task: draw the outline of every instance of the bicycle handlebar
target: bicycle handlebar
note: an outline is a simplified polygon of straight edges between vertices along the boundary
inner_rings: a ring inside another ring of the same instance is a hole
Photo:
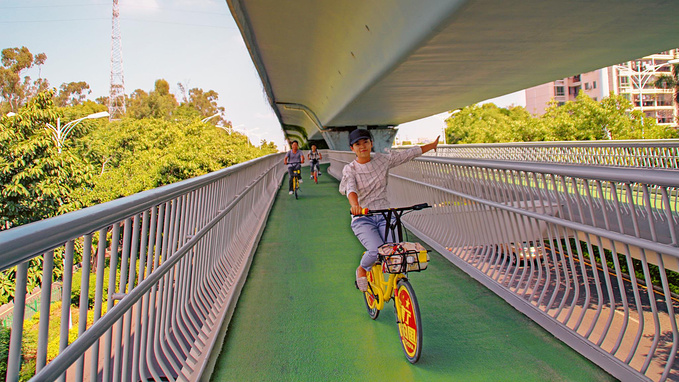
[[[431,206],[426,203],[421,203],[408,207],[404,207],[392,208],[376,210],[369,210],[366,208],[362,209],[362,214],[353,215],[356,216],[368,216],[379,213],[397,212],[406,211],[413,210],[411,211],[421,210],[427,208],[431,208]]]

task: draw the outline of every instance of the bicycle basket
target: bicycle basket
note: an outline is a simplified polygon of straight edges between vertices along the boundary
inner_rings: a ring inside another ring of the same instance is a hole
[[[426,269],[429,261],[428,251],[419,243],[413,242],[403,242],[401,243],[387,243],[378,248],[378,255],[382,265],[383,272],[390,273],[418,272]]]

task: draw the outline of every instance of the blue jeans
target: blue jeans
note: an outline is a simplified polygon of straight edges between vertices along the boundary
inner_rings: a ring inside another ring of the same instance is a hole
[[[311,160],[310,171],[310,172],[313,176],[314,169],[318,170],[320,174],[320,165],[318,160]]]
[[[368,271],[378,259],[378,248],[388,241],[394,241],[394,238],[390,234],[388,238],[384,238],[386,223],[386,219],[381,215],[375,215],[371,216],[361,216],[352,219],[351,226],[354,233],[366,250],[361,259],[360,266]]]
[[[293,171],[301,169],[301,164],[299,163],[293,163],[295,164],[290,164],[288,165],[289,185],[289,191],[293,191],[293,176],[295,176],[295,174],[293,174]]]

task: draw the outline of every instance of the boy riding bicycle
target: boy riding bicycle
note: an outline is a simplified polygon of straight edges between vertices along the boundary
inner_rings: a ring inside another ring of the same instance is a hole
[[[320,160],[322,160],[322,156],[320,152],[317,151],[317,146],[312,144],[310,153],[308,154],[308,158],[310,162],[310,179],[313,179],[314,170],[316,170],[318,175],[321,175],[320,168]]]
[[[353,231],[366,250],[356,271],[356,287],[365,293],[368,284],[366,275],[378,258],[378,248],[390,238],[383,237],[385,231],[386,221],[382,215],[377,216],[359,216],[364,208],[371,209],[385,209],[390,207],[387,196],[388,171],[392,168],[402,164],[426,152],[437,148],[438,138],[431,143],[401,151],[395,151],[389,154],[376,154],[371,158],[372,144],[372,137],[368,131],[363,129],[356,129],[349,134],[349,142],[351,150],[356,154],[356,159],[344,167],[343,174],[339,189],[340,193],[345,194],[350,202],[352,218],[351,227]]]
[[[301,164],[304,163],[304,155],[299,151],[298,147],[298,143],[296,140],[291,142],[291,150],[286,153],[284,160],[284,164],[288,166],[289,184],[289,194],[292,195],[293,193],[293,177],[295,176],[294,171],[301,169]],[[301,184],[301,179],[299,181]]]

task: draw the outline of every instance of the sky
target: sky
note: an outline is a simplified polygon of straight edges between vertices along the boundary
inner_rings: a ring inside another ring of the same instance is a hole
[[[246,134],[256,145],[263,139],[275,142],[279,149],[283,147],[284,137],[278,121],[267,100],[261,82],[237,27],[224,0],[120,0],[120,26],[122,38],[125,91],[128,95],[136,89],[152,91],[156,79],[167,79],[173,93],[179,94],[177,83],[206,90],[215,90],[219,95],[219,104],[225,108],[226,118],[231,121],[235,129]],[[112,2],[99,0],[0,0],[0,49],[26,46],[33,54],[46,53],[47,59],[41,69],[33,68],[23,73],[35,79],[41,76],[48,79],[52,87],[58,88],[62,83],[84,81],[90,85],[89,100],[108,95],[110,85],[111,29]],[[448,112],[399,125],[398,139],[415,140],[421,137],[433,139],[442,132]],[[499,106],[525,105],[525,97],[521,91],[507,96],[487,101],[495,103]]]

